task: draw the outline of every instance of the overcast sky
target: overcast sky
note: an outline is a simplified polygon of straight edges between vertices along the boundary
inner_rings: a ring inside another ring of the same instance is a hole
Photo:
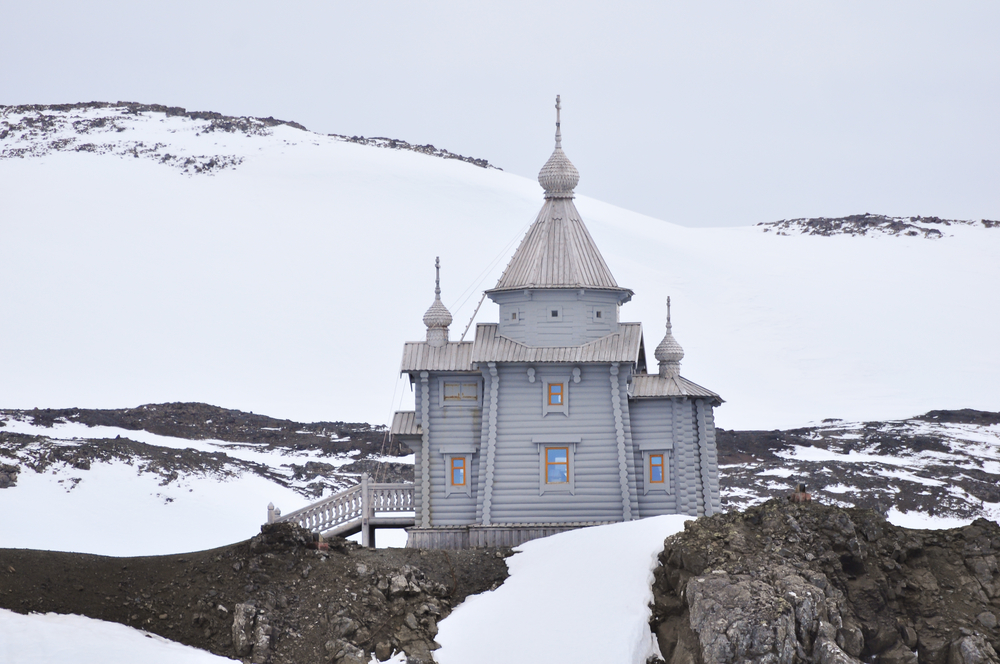
[[[564,148],[583,175],[577,192],[683,225],[742,225],[793,217],[874,213],[1000,219],[1000,3],[996,2],[627,2],[240,2],[174,0],[169,2],[6,2],[0,22],[0,104],[127,100],[294,120],[317,132],[392,137],[486,159],[505,170],[533,178],[551,151],[555,94],[563,95]]]

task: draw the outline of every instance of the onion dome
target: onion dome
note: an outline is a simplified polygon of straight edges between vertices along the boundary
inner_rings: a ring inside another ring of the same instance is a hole
[[[668,377],[679,376],[680,361],[684,358],[684,352],[682,348],[672,335],[672,328],[670,314],[670,299],[668,296],[667,303],[667,313],[666,332],[664,338],[656,348],[654,352],[654,357],[659,363],[659,373],[661,377]]]
[[[435,263],[436,273],[435,300],[423,316],[423,321],[427,328],[427,344],[437,347],[448,343],[449,327],[453,320],[452,316],[440,299],[440,260],[438,256]]]
[[[557,114],[555,141],[555,147],[554,151],[539,173],[538,180],[545,192],[545,198],[573,198],[573,191],[579,180],[579,172],[566,156],[561,147],[560,111],[561,109],[560,98],[557,94],[556,106]]]

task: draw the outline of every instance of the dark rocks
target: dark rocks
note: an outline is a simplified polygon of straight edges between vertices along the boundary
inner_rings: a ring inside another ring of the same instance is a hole
[[[721,484],[726,488],[722,500],[727,509],[743,509],[771,498],[789,496],[799,482],[806,484],[814,501],[866,508],[884,514],[893,507],[902,512],[918,511],[936,515],[972,518],[983,515],[983,503],[1000,503],[1000,473],[978,451],[981,437],[970,427],[955,427],[950,424],[959,423],[985,428],[1000,421],[1000,412],[968,410],[933,411],[907,420],[859,423],[830,420],[816,426],[783,431],[730,431],[717,429]],[[796,448],[824,450],[823,460],[809,460],[809,454],[796,454]],[[873,455],[867,462],[846,457],[856,453]],[[875,457],[892,457],[891,463]]]
[[[937,217],[890,217],[883,215],[865,213],[837,218],[800,218],[758,224],[766,232],[774,231],[777,235],[788,235],[795,234],[829,236],[842,234],[855,236],[860,235],[877,234],[931,238],[942,238],[943,234],[939,227],[947,227],[953,225],[982,225],[988,228],[995,227],[996,222],[988,220],[975,221],[963,220],[948,220]]]
[[[261,526],[261,533],[248,541],[251,553],[283,552],[298,548],[303,548],[313,541],[313,536],[311,532],[294,523],[286,522],[267,524]]]
[[[994,611],[1000,603],[1000,573],[995,566],[1000,547],[993,546],[1000,525],[980,519],[971,526],[947,531],[912,531],[893,526],[874,513],[864,510],[772,501],[742,513],[726,513],[688,523],[685,531],[667,539],[655,574],[652,626],[667,664],[793,663],[970,664],[974,662],[1000,664],[995,652],[1000,642]]]
[[[15,485],[19,471],[19,466],[4,464],[0,464],[0,489],[8,488]]]

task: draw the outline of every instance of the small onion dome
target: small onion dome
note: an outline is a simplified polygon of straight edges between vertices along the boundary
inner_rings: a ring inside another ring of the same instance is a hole
[[[438,347],[447,344],[449,332],[448,328],[453,320],[452,316],[440,299],[440,259],[436,258],[435,266],[436,272],[435,300],[423,316],[423,321],[427,328],[427,342],[432,346]]]
[[[559,95],[557,96],[556,107],[557,112],[556,133],[555,139],[556,143],[554,151],[539,173],[538,180],[545,192],[545,198],[572,198],[574,189],[579,181],[579,172],[566,156],[561,147],[560,112],[561,108]]]
[[[666,332],[664,338],[656,348],[654,352],[655,359],[659,362],[660,372],[661,376],[678,376],[680,363],[684,356],[684,352],[681,346],[672,335],[672,328],[670,316],[670,301],[668,297],[667,306],[668,311],[667,315]]]
[[[453,320],[452,316],[448,310],[438,297],[433,303],[424,315],[423,320],[424,324],[429,328],[448,328]]]

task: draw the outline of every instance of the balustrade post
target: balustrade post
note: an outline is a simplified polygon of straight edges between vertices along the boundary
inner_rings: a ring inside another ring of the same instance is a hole
[[[371,513],[370,512],[370,498],[368,474],[363,472],[361,480],[362,506],[361,517],[362,546],[371,548],[374,544],[370,524]]]

